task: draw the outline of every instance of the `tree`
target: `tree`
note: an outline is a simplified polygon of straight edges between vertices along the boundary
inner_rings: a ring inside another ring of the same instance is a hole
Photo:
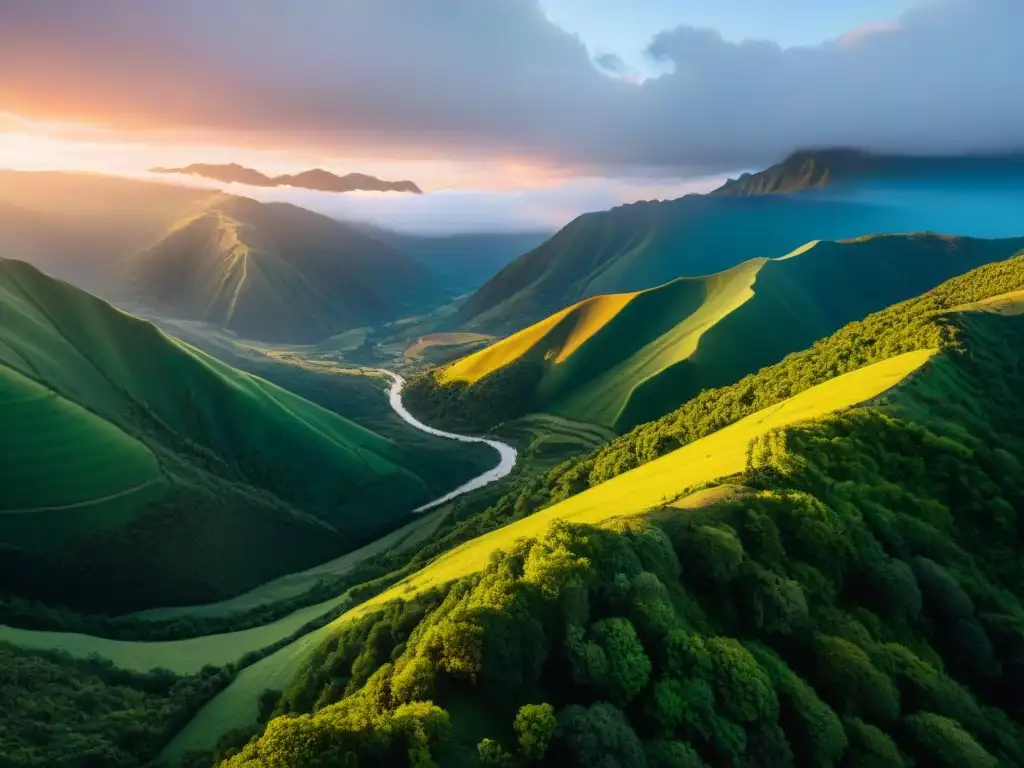
[[[484,738],[477,746],[477,753],[481,764],[490,768],[511,768],[514,764],[513,757],[504,748],[500,743],[489,738]]]
[[[401,669],[393,674],[391,680],[391,693],[393,701],[397,703],[406,703],[414,701],[423,701],[429,699],[434,681],[434,667],[430,660],[424,657],[416,657]]]
[[[646,763],[642,745],[621,710],[610,704],[602,702],[586,708],[576,705],[568,706],[558,717],[561,735],[559,742],[562,748],[564,759],[557,763],[582,768],[644,768]]]
[[[752,654],[769,674],[780,701],[780,722],[800,764],[829,768],[837,764],[847,747],[848,741],[841,722],[833,710],[819,698],[815,690],[789,668],[781,658],[768,648],[756,644],[749,647]]]
[[[725,586],[738,576],[744,556],[743,546],[735,531],[729,526],[716,527],[703,525],[694,529],[685,539],[684,548],[688,573],[691,569],[698,576],[720,587]]]
[[[684,721],[687,703],[685,698],[686,692],[682,683],[673,678],[663,678],[655,683],[651,691],[648,712],[650,721],[654,723],[656,732],[663,736],[670,737],[675,734]]]
[[[972,616],[974,612],[974,604],[955,578],[942,566],[928,558],[918,557],[912,562],[912,568],[921,592],[924,604],[929,613],[948,621]]]
[[[975,768],[998,768],[1000,762],[977,743],[971,735],[965,731],[957,721],[930,712],[923,712],[906,717],[903,723],[907,735],[908,749],[922,764],[944,768],[961,768],[966,765]]]
[[[913,571],[905,562],[894,558],[884,557],[876,557],[868,561],[862,568],[859,580],[872,607],[883,615],[911,622],[916,621],[920,616],[922,608],[922,595]]]
[[[844,727],[850,744],[840,764],[841,768],[906,768],[907,764],[895,743],[888,735],[875,726],[855,718],[844,719]]]
[[[608,665],[608,673],[606,688],[613,701],[618,704],[625,705],[645,686],[650,676],[652,668],[651,662],[638,638],[631,622],[623,618],[611,618],[595,623],[591,628],[597,643],[604,652]]]
[[[586,638],[586,632],[582,627],[570,624],[567,630],[565,642],[566,654],[571,666],[573,680],[579,685],[588,686],[596,690],[604,688],[607,684],[609,672],[608,661],[604,650],[596,642],[589,642]]]
[[[457,679],[466,679],[475,683],[482,666],[484,631],[483,627],[465,617],[456,617],[448,616],[432,629],[431,635],[425,644],[432,657],[436,659],[436,666]]]
[[[707,768],[706,764],[692,747],[687,742],[672,740],[657,740],[644,743],[644,750],[649,768]]]
[[[702,637],[680,629],[676,629],[669,632],[664,642],[665,671],[669,675],[681,680],[693,676],[705,678],[710,676],[712,668],[711,656]]]
[[[550,600],[556,598],[567,585],[584,583],[590,574],[590,563],[587,558],[578,555],[570,550],[563,541],[559,541],[554,537],[562,533],[556,529],[551,535],[533,545],[524,566],[524,582],[535,585],[542,595]]]
[[[665,586],[655,574],[646,571],[638,574],[632,579],[629,613],[644,640],[653,643],[666,634],[679,622]]]
[[[553,707],[547,703],[540,704],[527,704],[520,707],[514,722],[514,728],[518,736],[518,740],[524,755],[531,760],[539,760],[543,758],[557,731],[557,722]]]
[[[669,582],[677,581],[681,571],[681,567],[671,541],[664,531],[644,521],[642,529],[634,532],[631,537],[635,549],[645,570],[655,573],[660,578]]]
[[[303,715],[298,717],[278,717],[269,722],[259,744],[259,756],[266,768],[317,768],[323,764],[323,758],[332,741],[332,729],[322,720]]]
[[[815,686],[835,708],[844,714],[860,714],[881,722],[892,722],[898,717],[900,709],[899,695],[890,678],[874,666],[867,654],[855,644],[841,638],[825,635],[817,635],[813,645]]]
[[[735,721],[747,723],[762,720],[776,720],[778,713],[778,702],[769,677],[750,652],[737,641],[730,638],[715,637],[706,639],[706,646],[711,657],[712,667],[711,681],[719,711]]]
[[[752,562],[748,570],[749,576],[744,578],[744,590],[750,609],[750,622],[757,628],[769,633],[787,635],[805,626],[808,621],[808,607],[806,598],[799,582],[784,578]]]

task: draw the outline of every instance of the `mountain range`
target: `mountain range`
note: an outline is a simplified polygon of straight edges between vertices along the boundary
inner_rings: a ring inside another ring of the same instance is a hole
[[[506,266],[465,302],[452,324],[466,330],[500,334],[515,331],[589,296],[641,290],[682,276],[698,276],[725,270],[751,257],[779,257],[811,240],[839,240],[874,233],[932,231],[981,237],[1008,237],[1018,234],[1013,214],[1024,202],[1024,160],[1020,155],[978,158],[924,158],[873,155],[856,151],[799,152],[778,166],[724,185],[714,193],[688,195],[675,200],[639,202],[577,217],[543,244]]]
[[[308,170],[295,174],[287,174],[271,177],[256,170],[235,163],[225,164],[212,164],[196,163],[180,168],[155,167],[150,169],[152,173],[194,175],[227,183],[238,183],[252,186],[269,187],[285,186],[322,191],[341,193],[355,191],[389,191],[422,194],[422,190],[413,181],[385,181],[373,176],[359,173],[350,173],[340,176],[319,168]]]
[[[731,179],[709,194],[715,196],[753,196],[790,193],[839,184],[885,179],[919,180],[981,177],[987,179],[1002,177],[1012,180],[1024,174],[1024,155],[926,156],[889,155],[848,148],[797,151],[781,162],[756,173],[746,173],[735,179]]]
[[[661,416],[705,390],[728,385],[832,333],[844,324],[931,288],[950,277],[986,263],[1005,259],[1024,248],[1024,239],[986,240],[921,234],[876,236],[836,242],[812,242],[779,259],[756,258],[709,277],[683,278],[639,292],[590,297],[531,326],[448,365],[425,379],[440,388],[441,405],[451,394],[444,389],[455,387],[466,409],[472,409],[476,391],[502,390],[501,377],[509,377],[524,408],[623,430]],[[409,394],[429,402],[429,394]]]
[[[1013,160],[906,160],[828,151],[806,154],[707,194],[584,215],[547,240],[420,240],[278,204],[156,183],[0,173],[0,244],[64,274],[101,270],[110,290],[152,308],[168,332],[209,341],[209,354],[26,262],[0,258],[0,762],[27,767],[418,765],[672,768],[714,766],[1024,766],[1024,570],[1024,238],[1020,237],[1021,177]],[[339,362],[339,336],[301,348],[294,344],[366,323],[344,335],[347,343],[408,354],[401,364],[423,373],[389,395],[380,372]],[[491,449],[417,423],[403,408],[431,423],[487,436],[515,466],[495,483]],[[471,491],[420,516],[413,510],[471,478]],[[460,307],[451,295],[495,268],[499,272]],[[423,371],[432,345],[467,355]],[[460,284],[454,274],[477,260],[475,276]]]

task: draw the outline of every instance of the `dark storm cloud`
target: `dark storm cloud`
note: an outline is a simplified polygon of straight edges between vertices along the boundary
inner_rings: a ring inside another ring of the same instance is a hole
[[[945,0],[904,15],[895,26],[869,30],[817,47],[784,50],[769,42],[729,43],[712,31],[682,27],[659,34],[648,53],[674,65],[674,72],[638,86],[600,72],[579,40],[550,24],[532,0],[307,0],[301,4],[272,0],[31,0],[0,0],[0,110],[73,117],[106,117],[116,125],[165,125],[267,134],[283,141],[363,142],[382,152],[400,145],[427,148],[454,158],[477,152],[509,154],[595,166],[638,165],[711,171],[765,162],[797,147],[845,144],[906,151],[996,150],[1019,145],[1024,111],[1019,39],[1024,31],[1023,0]]]

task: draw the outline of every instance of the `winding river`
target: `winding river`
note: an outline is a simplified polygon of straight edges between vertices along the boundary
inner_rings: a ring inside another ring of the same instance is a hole
[[[385,369],[367,369],[373,373],[390,378],[391,384],[387,394],[391,406],[395,413],[412,427],[434,436],[465,442],[483,443],[495,449],[499,455],[499,462],[494,468],[475,477],[447,493],[412,510],[414,519],[377,540],[339,557],[308,569],[283,575],[243,593],[215,603],[148,609],[131,614],[137,618],[160,621],[187,616],[199,617],[219,616],[248,610],[277,601],[293,598],[307,591],[324,579],[335,578],[347,572],[360,563],[395,547],[414,544],[421,536],[428,536],[441,519],[426,513],[457,497],[490,484],[508,475],[518,461],[515,447],[501,441],[446,432],[423,424],[408,411],[401,399],[401,392],[406,382],[403,377]],[[335,599],[303,610],[323,613],[336,603]]]
[[[417,514],[447,502],[457,497],[490,484],[508,475],[514,467],[517,460],[517,450],[509,444],[496,440],[447,432],[424,424],[414,417],[407,409],[401,399],[401,393],[406,381],[400,375],[384,369],[377,369],[382,373],[390,377],[392,381],[388,394],[391,407],[399,417],[415,428],[435,436],[465,442],[486,444],[498,452],[500,459],[498,465],[492,469],[472,479],[448,493],[413,510]]]
[[[293,634],[310,621],[341,605],[347,598],[347,592],[318,604],[306,607],[269,624],[244,630],[173,641],[141,642],[117,640],[74,633],[28,630],[0,625],[0,640],[29,648],[65,651],[75,657],[99,656],[122,668],[142,672],[162,667],[178,674],[196,674],[206,665],[219,666],[234,663],[249,652],[258,651]],[[159,758],[178,766],[189,750],[212,750],[221,734],[233,728],[250,727],[257,717],[259,693],[269,688],[282,690],[300,673],[307,654],[329,635],[334,624],[328,624],[303,636],[240,671],[229,686],[210,699],[165,748]],[[419,514],[411,522],[365,547],[306,571],[288,574],[251,591],[218,603],[186,607],[153,609],[134,614],[137,618],[168,619],[187,616],[224,615],[300,595],[325,577],[341,575],[360,562],[394,547],[411,546],[430,534],[446,513],[440,509],[430,514]],[[425,425],[410,414],[400,398],[406,380],[392,372],[376,368],[375,372],[392,379],[388,395],[391,407],[410,426],[437,437],[489,445],[500,454],[497,466],[412,512],[424,513],[457,497],[501,479],[511,472],[517,460],[517,449],[501,441],[447,432]]]

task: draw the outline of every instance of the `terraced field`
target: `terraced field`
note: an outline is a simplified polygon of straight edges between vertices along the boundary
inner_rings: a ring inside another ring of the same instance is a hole
[[[749,442],[767,432],[874,399],[925,364],[935,354],[931,349],[901,355],[844,375],[803,392],[789,400],[756,413],[712,435],[535,514],[462,545],[387,590],[342,615],[334,622],[305,636],[242,671],[232,684],[207,704],[161,755],[175,764],[188,750],[210,748],[223,732],[255,722],[260,692],[268,688],[281,689],[296,676],[309,653],[340,623],[351,620],[391,600],[409,597],[485,568],[492,552],[507,548],[519,538],[541,535],[555,519],[600,525],[625,516],[641,514],[671,502],[690,489],[739,472],[745,467]]]
[[[623,431],[659,417],[705,389],[727,385],[808,346],[855,319],[930,289],[944,280],[978,265],[1007,258],[1024,245],[1024,240],[979,240],[926,235],[868,237],[838,242],[813,241],[778,259],[757,258],[711,276],[679,279],[645,291],[590,297],[486,348],[440,369],[439,383],[463,382],[470,387],[520,361],[536,364],[541,370],[532,403],[536,410]]]

